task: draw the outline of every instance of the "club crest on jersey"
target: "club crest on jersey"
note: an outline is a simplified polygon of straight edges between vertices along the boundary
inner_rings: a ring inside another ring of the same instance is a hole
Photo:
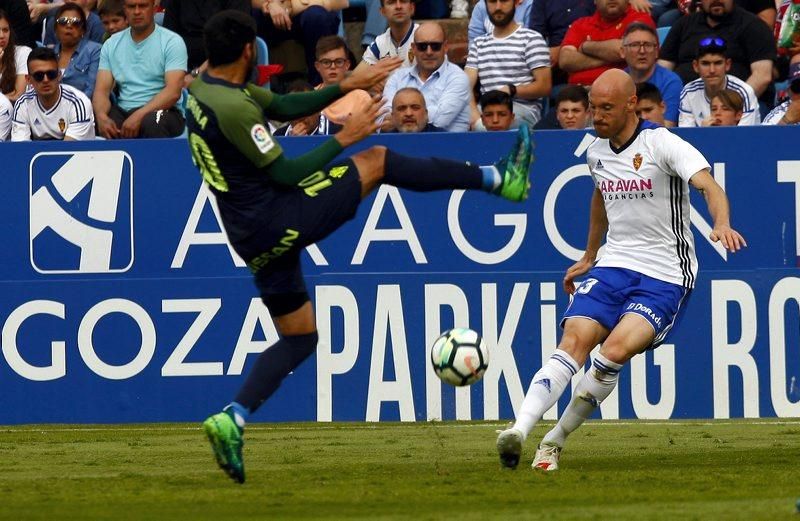
[[[642,164],[643,159],[640,153],[636,153],[633,159],[633,165],[636,171],[638,171]]]
[[[58,122],[58,125],[60,132],[64,132],[66,128],[66,123],[64,119],[62,118],[60,118]]]

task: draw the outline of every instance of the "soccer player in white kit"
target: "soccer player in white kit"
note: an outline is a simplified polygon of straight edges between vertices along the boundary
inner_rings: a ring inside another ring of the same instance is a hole
[[[746,245],[742,236],[730,227],[728,198],[711,176],[708,161],[692,146],[665,128],[637,119],[635,86],[628,74],[614,68],[602,74],[592,85],[590,97],[597,137],[587,150],[587,161],[595,186],[591,202],[589,232],[584,256],[567,270],[562,287],[573,297],[562,319],[563,335],[557,350],[534,376],[513,426],[501,432],[496,443],[502,466],[516,469],[521,455],[523,443],[542,415],[556,403],[595,345],[603,344],[577,387],[570,402],[557,424],[544,436],[531,467],[545,471],[557,470],[560,454],[568,435],[580,426],[615,388],[622,366],[635,355],[658,346],[672,328],[696,280],[697,266],[690,224],[689,185],[703,192],[714,222],[710,238],[733,253]],[[596,259],[604,235],[606,239],[604,255]],[[575,279],[585,274],[586,278],[576,284]]]

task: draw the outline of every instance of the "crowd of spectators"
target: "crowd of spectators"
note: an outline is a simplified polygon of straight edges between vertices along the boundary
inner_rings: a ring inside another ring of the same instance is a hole
[[[206,69],[201,29],[212,15],[224,9],[242,10],[256,18],[260,37],[272,48],[291,38],[303,47],[307,74],[299,80],[272,83],[281,92],[301,92],[340,82],[354,67],[369,67],[387,56],[402,56],[405,64],[371,92],[354,91],[318,113],[292,122],[272,122],[278,136],[331,135],[339,130],[355,106],[369,95],[385,98],[380,132],[435,132],[504,131],[524,125],[537,129],[591,129],[591,108],[587,94],[594,80],[608,68],[624,68],[637,85],[637,113],[644,119],[666,126],[797,125],[800,121],[800,26],[788,35],[783,23],[792,0],[471,0],[451,0],[449,7],[453,18],[470,17],[459,40],[467,44],[465,64],[450,61],[452,30],[435,21],[415,22],[429,15],[448,16],[445,0],[366,0],[367,21],[360,49],[349,49],[342,36],[342,9],[349,7],[346,0],[0,0],[0,140],[178,137],[184,133],[185,87]],[[254,75],[253,82],[270,78]]]

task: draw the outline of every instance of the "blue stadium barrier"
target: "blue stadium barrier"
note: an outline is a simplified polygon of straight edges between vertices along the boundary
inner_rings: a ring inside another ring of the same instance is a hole
[[[657,27],[657,32],[659,41],[659,45],[663,45],[664,42],[671,28],[672,27]]]
[[[256,356],[276,339],[276,332],[255,291],[247,270],[226,244],[214,205],[191,162],[185,140],[26,143],[4,143],[0,263],[2,347],[0,370],[4,403],[0,423],[197,421],[232,398]],[[537,155],[531,200],[517,205],[480,193],[446,192],[422,194],[384,187],[365,201],[355,218],[330,238],[308,249],[303,258],[322,340],[317,354],[289,377],[274,397],[253,417],[253,421],[491,419],[511,417],[535,371],[558,343],[558,318],[569,301],[560,289],[563,272],[583,252],[592,187],[583,153],[592,136],[583,131],[537,131]],[[705,418],[799,416],[800,334],[800,226],[800,128],[757,127],[677,130],[705,154],[731,198],[733,225],[748,238],[749,248],[730,256],[707,240],[710,219],[700,194],[693,194],[693,221],[701,272],[685,316],[668,344],[637,358],[623,372],[618,390],[602,404],[602,418]],[[427,350],[435,335],[456,324],[481,330],[492,352],[489,370],[482,382],[457,392],[440,384],[429,367]],[[459,158],[486,165],[502,154],[515,137],[509,133],[375,136],[353,149],[384,143],[401,153]],[[281,143],[289,155],[299,154],[327,138],[286,138]]]

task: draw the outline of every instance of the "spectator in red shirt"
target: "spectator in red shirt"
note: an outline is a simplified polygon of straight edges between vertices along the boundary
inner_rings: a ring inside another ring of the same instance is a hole
[[[629,4],[628,0],[595,0],[597,9],[594,15],[577,19],[570,27],[562,42],[559,58],[559,67],[569,73],[568,83],[590,86],[598,76],[608,69],[625,67],[625,62],[621,60],[620,53],[623,34],[628,25],[634,22],[641,22],[655,28],[655,25],[648,14],[635,11]]]

